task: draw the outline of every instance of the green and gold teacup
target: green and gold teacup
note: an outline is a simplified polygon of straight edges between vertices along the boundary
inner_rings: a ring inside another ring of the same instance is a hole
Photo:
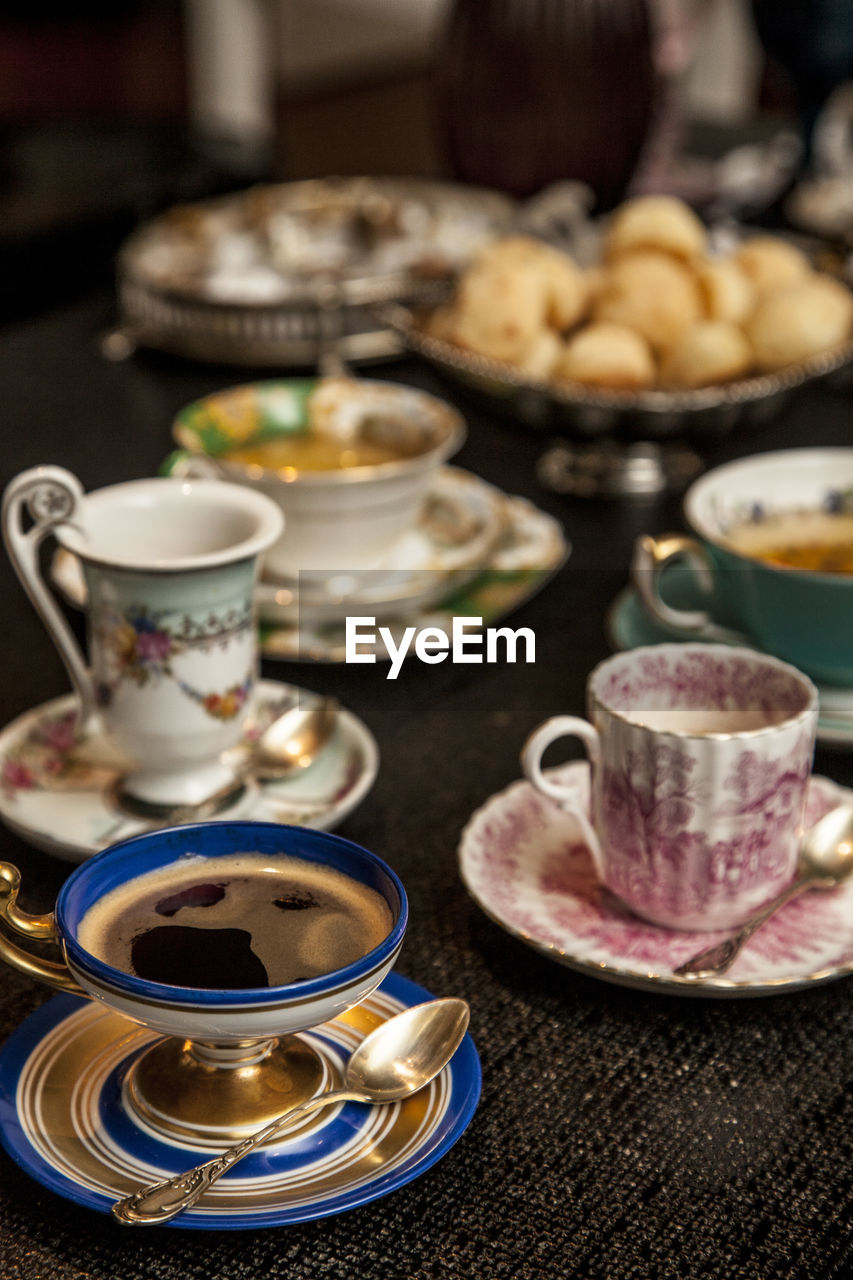
[[[376,567],[398,539],[415,524],[437,469],[460,448],[466,435],[463,420],[450,405],[418,389],[376,380],[341,377],[314,379],[279,379],[236,386],[210,395],[184,407],[175,418],[172,436],[184,452],[172,455],[167,464],[172,475],[216,475],[270,497],[285,515],[284,531],[264,555],[265,570],[278,579],[343,570],[368,570]]]

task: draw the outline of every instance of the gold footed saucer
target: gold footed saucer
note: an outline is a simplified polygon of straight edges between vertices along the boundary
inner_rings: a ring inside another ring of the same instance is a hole
[[[34,916],[19,905],[22,875],[14,863],[0,862],[0,957],[7,965],[62,991],[18,1028],[0,1054],[0,1129],[8,1150],[33,1176],[71,1198],[105,1211],[141,1187],[167,1180],[258,1131],[286,1112],[338,1086],[354,1049],[370,1031],[408,1005],[427,1003],[431,996],[392,974],[409,921],[405,888],[393,869],[374,853],[335,834],[271,822],[219,821],[162,828],[121,841],[79,865],[62,884],[52,913]],[[240,1225],[259,1225],[257,1203],[269,1208],[271,1188],[277,1213],[309,1205],[308,1217],[330,1212],[327,1201],[348,1187],[359,1202],[398,1185],[386,1175],[416,1158],[422,1134],[430,1163],[468,1122],[479,1087],[479,1069],[469,1054],[431,1078],[431,1086],[394,1105],[375,1107],[346,1095],[317,1118],[264,1136],[269,1139],[217,1184],[211,1195],[224,1198]],[[445,1124],[455,1071],[463,1071],[466,1099],[449,1131]],[[216,1200],[204,1196],[196,1209],[205,1225],[233,1225],[216,1217]],[[49,959],[25,944],[54,943],[59,958]]]
[[[162,1138],[128,1100],[136,1068],[157,1038],[152,1032],[95,1003],[62,994],[42,1006],[13,1033],[0,1054],[0,1114],[3,1145],[14,1160],[39,1183],[74,1203],[108,1214],[115,1200],[150,1182],[176,1174],[210,1155],[195,1133]],[[421,1175],[447,1152],[467,1128],[480,1098],[480,1064],[472,1039],[467,1035],[449,1065],[422,1091],[390,1107],[346,1102],[308,1116],[298,1125],[245,1159],[170,1225],[176,1229],[234,1230],[286,1225],[336,1214],[386,1195]],[[321,1073],[313,1093],[337,1085],[351,1052],[372,1029],[401,1010],[431,998],[430,993],[392,972],[365,1001],[333,1020],[295,1037],[303,1053],[319,1064]],[[291,1105],[288,1093],[277,1110]],[[166,1057],[158,1065],[169,1069]]]
[[[122,1102],[134,1121],[160,1137],[198,1147],[222,1148],[249,1136],[286,1110],[300,1105],[313,1096],[339,1086],[341,1079],[337,1065],[306,1041],[295,1035],[272,1041],[251,1041],[228,1048],[172,1038],[164,1039],[142,1054],[128,1071],[123,1086]]]

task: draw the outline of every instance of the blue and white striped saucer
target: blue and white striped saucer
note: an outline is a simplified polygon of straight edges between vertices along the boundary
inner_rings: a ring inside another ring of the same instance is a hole
[[[210,1156],[210,1151],[169,1143],[138,1127],[121,1105],[122,1081],[134,1059],[157,1036],[93,1002],[59,994],[32,1014],[10,1037],[0,1055],[0,1138],[9,1155],[38,1182],[73,1202],[107,1214],[115,1200],[141,1185],[169,1176]],[[479,1100],[481,1077],[479,1059],[471,1037],[467,1035],[449,1066],[431,1084],[404,1102],[381,1107],[349,1102],[323,1111],[289,1137],[250,1155],[206,1193],[203,1201],[168,1224],[173,1227],[206,1230],[253,1229],[297,1223],[343,1212],[383,1196],[418,1177],[443,1156],[467,1128]],[[433,997],[422,988],[394,973],[362,1005],[304,1035],[323,1056],[332,1082],[340,1078],[346,1060],[366,1033],[400,1010]]]

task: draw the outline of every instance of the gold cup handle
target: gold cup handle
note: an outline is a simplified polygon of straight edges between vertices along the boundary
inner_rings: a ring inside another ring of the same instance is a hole
[[[21,883],[20,870],[11,863],[0,862],[0,921],[4,921],[13,930],[29,938],[57,942],[56,920],[53,914],[33,915],[23,911],[16,903]],[[63,961],[58,962],[30,954],[10,940],[0,930],[0,959],[29,976],[35,978],[61,990],[83,995],[87,994],[74,978]]]
[[[632,583],[648,614],[677,639],[712,641],[733,644],[749,644],[744,634],[717,624],[709,612],[701,610],[686,610],[669,606],[660,594],[660,581],[663,570],[673,561],[679,561],[688,566],[702,595],[710,600],[714,587],[714,567],[707,550],[697,539],[676,533],[669,533],[658,536],[641,535],[635,543],[631,566]]]

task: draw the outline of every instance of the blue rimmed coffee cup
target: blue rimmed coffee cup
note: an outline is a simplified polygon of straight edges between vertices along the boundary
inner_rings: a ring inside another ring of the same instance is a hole
[[[335,834],[274,823],[237,821],[201,823],[152,831],[115,844],[77,867],[60,890],[53,914],[32,916],[17,907],[20,873],[12,864],[0,863],[0,919],[18,934],[59,943],[62,960],[42,960],[0,933],[0,958],[31,976],[98,1001],[115,1013],[148,1027],[157,1041],[130,1066],[123,1087],[126,1105],[138,1122],[168,1137],[214,1146],[237,1139],[329,1083],[327,1063],[301,1034],[347,1012],[376,989],[393,966],[403,943],[408,917],[407,895],[399,878],[379,856]],[[207,881],[226,865],[221,859],[237,854],[260,855],[273,869],[277,860],[307,864],[312,873],[330,871],[377,895],[387,908],[388,932],[358,958],[328,972],[279,985],[246,987],[197,987],[154,981],[105,961],[81,943],[81,924],[92,908],[120,890],[123,902],[139,877],[145,885],[185,863]]]

